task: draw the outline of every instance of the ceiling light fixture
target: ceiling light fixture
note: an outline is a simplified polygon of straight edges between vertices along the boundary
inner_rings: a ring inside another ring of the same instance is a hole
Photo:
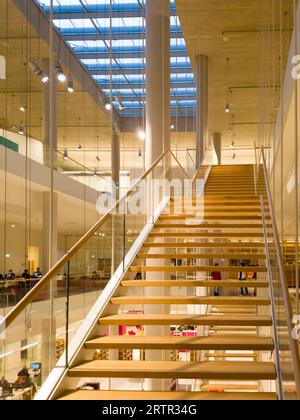
[[[25,130],[23,122],[21,122],[19,127],[18,132],[20,135],[24,135],[25,134]]]
[[[57,80],[61,82],[62,83],[66,81],[66,77],[62,68],[60,64],[58,62],[56,65],[56,70]]]
[[[175,129],[175,125],[173,124],[171,124],[171,128],[170,126],[171,130],[173,130]]]
[[[121,111],[125,109],[125,107],[122,101],[119,96],[115,96],[115,98],[114,98],[117,103],[118,103],[119,109],[120,111],[121,109]]]
[[[138,156],[139,159],[142,159],[142,151],[143,150],[139,149]]]
[[[26,107],[22,105],[20,107],[20,111],[24,113],[26,111]]]
[[[28,63],[28,65],[35,74],[39,77],[41,77],[41,80],[44,84],[48,82],[49,81],[49,77],[41,67],[38,62],[38,61],[33,58],[31,58]]]
[[[146,137],[146,134],[144,130],[140,129],[141,130],[138,130],[137,134],[139,139],[142,141],[145,141]]]
[[[231,109],[230,108],[230,100],[229,93],[230,95],[229,80],[229,58],[227,58],[226,61],[226,65],[227,83],[226,95],[227,99],[226,100],[225,113],[230,113]]]
[[[68,151],[66,148],[64,151],[63,158],[64,160],[68,160],[69,158]]]
[[[112,103],[111,105],[110,101],[106,100],[104,102],[104,106],[107,111],[111,111],[112,109]]]
[[[78,145],[78,150],[81,150],[82,149],[82,145]]]
[[[69,75],[68,80],[68,85],[67,89],[69,93],[73,93],[74,91],[74,85],[73,80],[71,75]]]
[[[99,156],[96,156],[96,159],[99,163],[101,160]]]

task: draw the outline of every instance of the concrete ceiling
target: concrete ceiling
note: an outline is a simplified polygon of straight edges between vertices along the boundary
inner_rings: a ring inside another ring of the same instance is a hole
[[[195,71],[195,57],[202,54],[208,56],[209,64],[209,133],[221,132],[223,136],[223,145],[228,145],[234,140],[237,145],[252,145],[262,127],[261,122],[266,120],[266,127],[275,118],[280,92],[279,88],[259,88],[266,85],[272,86],[280,86],[280,24],[280,2],[283,5],[282,14],[283,29],[282,36],[284,54],[282,62],[286,65],[288,49],[289,48],[293,18],[292,0],[285,0],[281,2],[266,0],[176,0],[176,4],[188,50]],[[229,98],[231,113],[225,114],[225,107],[227,100],[227,58],[229,58],[229,83],[230,89]]]

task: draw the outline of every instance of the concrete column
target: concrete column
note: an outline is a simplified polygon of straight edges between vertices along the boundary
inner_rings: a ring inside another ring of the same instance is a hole
[[[197,92],[197,102],[196,125],[196,164],[197,168],[200,166],[203,160],[205,151],[208,145],[208,57],[203,55],[196,56],[196,70]]]
[[[45,274],[57,261],[58,235],[57,229],[58,207],[58,197],[57,193],[43,192],[43,248],[42,252],[43,256],[42,270]]]
[[[146,21],[146,80],[147,86],[146,111],[146,168],[150,167],[164,151],[170,147],[170,45],[170,4],[169,0],[147,0]],[[145,390],[164,390],[168,391],[170,388],[170,380],[164,378],[160,379],[146,379],[144,385]],[[163,351],[147,350],[145,353],[146,360],[168,360],[169,356],[169,352]],[[165,305],[149,305],[145,307],[145,313],[160,314],[165,313],[169,313],[170,308]],[[150,326],[145,328],[147,335],[169,335],[169,327]],[[161,288],[145,288],[145,296],[162,296],[171,292]],[[162,280],[163,273],[147,273],[147,279],[158,280]],[[165,262],[161,260],[148,260],[147,265],[151,266],[162,266]],[[164,251],[156,248],[157,253]]]
[[[113,189],[112,193],[114,197],[118,200],[119,196],[120,180],[120,138],[118,133],[115,128],[114,130],[113,128],[112,134],[111,161],[112,175]]]
[[[170,147],[170,48],[170,4],[169,0],[153,0],[147,1],[146,16],[146,90],[147,94],[146,99],[146,169],[166,150]]]
[[[43,69],[49,77],[49,81],[43,85],[43,137],[45,146],[44,151],[44,161],[47,166],[51,165],[50,155],[49,150],[57,150],[57,86],[55,70],[54,68],[50,69],[50,60],[46,58],[42,60],[42,65]]]
[[[217,164],[220,165],[222,164],[222,137],[220,133],[214,133],[213,136],[213,145],[217,160]]]

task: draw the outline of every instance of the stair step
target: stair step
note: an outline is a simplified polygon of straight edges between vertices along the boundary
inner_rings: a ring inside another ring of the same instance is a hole
[[[271,316],[243,315],[243,314],[237,317],[236,315],[228,315],[220,316],[216,315],[176,314],[154,314],[150,315],[146,314],[120,314],[118,315],[113,315],[101,318],[99,320],[99,325],[125,325],[129,326],[138,325],[164,325],[168,326],[173,325],[182,325],[205,326],[209,325],[228,326],[271,326],[272,324]]]
[[[130,336],[125,335],[121,336],[107,336],[94,339],[85,343],[85,347],[88,349],[151,349],[166,350],[170,349],[201,350],[224,350],[240,351],[244,350],[263,351],[272,351],[274,347],[273,342],[271,338],[257,337],[242,335],[233,335],[202,337],[178,336]]]
[[[125,280],[127,281],[122,281],[121,285],[124,287],[224,287],[233,288],[235,287],[240,288],[241,286],[249,288],[268,288],[269,286],[268,282],[262,281],[243,281],[243,282],[236,280],[225,280],[221,281],[205,280],[159,280]]]
[[[131,272],[237,272],[235,273],[243,272],[253,272],[254,267],[244,266],[156,266],[158,267],[152,266],[145,266],[141,267],[137,266],[131,266],[130,269]],[[267,272],[266,267],[259,266],[259,267],[255,266],[255,272],[263,273]]]
[[[146,242],[143,244],[143,248],[229,248],[234,249],[234,248],[238,249],[245,248],[249,249],[252,248],[264,248],[265,244],[262,242],[166,242],[158,243]]]
[[[261,306],[265,306],[270,305],[270,300],[265,298],[251,297],[222,297],[206,296],[202,297],[168,296],[122,296],[118,297],[114,297],[110,300],[112,304],[121,305],[150,305],[154,304],[169,305],[189,305],[193,304],[197,305],[213,305],[217,304],[230,305],[237,305],[242,304],[246,306],[252,305]]]
[[[59,399],[69,401],[87,400],[100,401],[136,401],[140,400],[145,401],[169,401],[173,400],[200,401],[230,400],[240,400],[244,401],[259,400],[277,400],[276,393],[242,392],[178,392],[138,391],[92,391],[78,390],[76,391],[70,391],[61,396]]]
[[[154,228],[161,229],[230,229],[228,228],[237,229],[262,229],[263,227],[261,223],[257,224],[252,224],[254,223],[248,224],[247,223],[241,224],[229,224],[231,223],[225,224],[218,223],[212,224],[203,224],[205,223],[197,224],[182,224],[178,223],[178,224],[157,223]]]
[[[143,253],[137,254],[137,259],[195,259],[265,259],[265,254],[257,253],[199,253],[177,253],[179,254],[171,253],[149,254]]]
[[[187,238],[185,237],[194,238],[215,238],[213,239],[222,238],[262,238],[264,233],[251,232],[247,233],[243,232],[209,232],[211,233],[203,232],[189,232],[191,231],[183,232],[160,232],[152,231],[149,235],[150,238],[165,238],[163,237],[172,238]]]
[[[273,363],[255,362],[201,362],[197,363],[191,362],[183,362],[149,361],[114,361],[116,360],[102,361],[97,360],[84,363],[76,367],[70,369],[68,373],[70,377],[94,377],[98,378],[102,377],[123,378],[163,378],[186,379],[211,379],[262,380],[276,380],[276,371]]]

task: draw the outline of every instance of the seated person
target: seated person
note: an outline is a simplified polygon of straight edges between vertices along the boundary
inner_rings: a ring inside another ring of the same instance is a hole
[[[33,278],[41,278],[43,275],[39,267],[37,269],[33,274]]]
[[[26,280],[31,278],[30,274],[29,273],[28,269],[25,269],[21,277],[24,279],[26,279]]]
[[[0,274],[0,281],[4,279],[2,274]]]
[[[9,384],[5,377],[3,376],[0,380],[0,388],[4,389],[3,390],[3,392],[9,388]]]
[[[15,272],[14,274],[13,270],[10,269],[6,275],[5,274],[5,279],[10,280],[14,280],[16,277]]]
[[[28,269],[25,269],[21,277],[25,280],[26,280],[25,284],[26,282],[26,286],[29,286],[30,285],[30,281],[27,281],[28,280],[32,277],[30,275]]]

